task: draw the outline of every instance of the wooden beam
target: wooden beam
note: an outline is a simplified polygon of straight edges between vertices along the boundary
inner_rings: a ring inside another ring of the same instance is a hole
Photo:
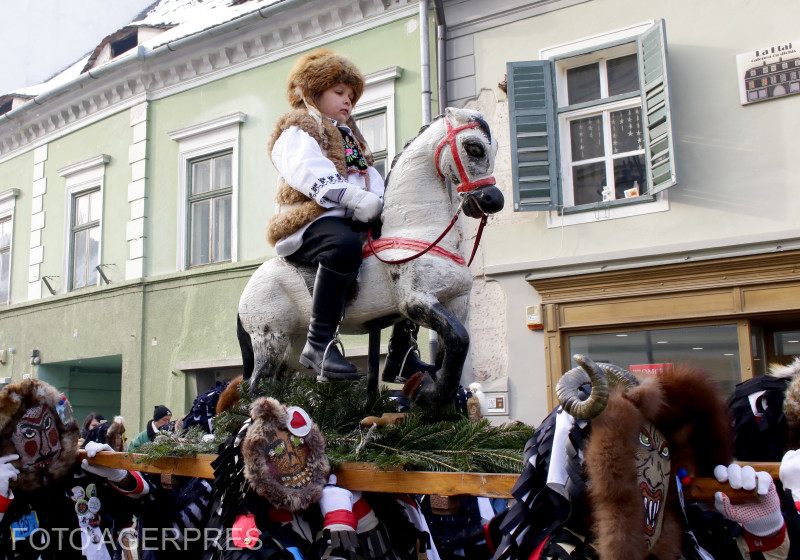
[[[348,463],[335,470],[338,485],[353,491],[380,492],[454,496],[467,495],[507,499],[512,498],[511,491],[518,478],[519,474],[380,470],[369,464],[359,463]],[[146,455],[130,453],[101,452],[89,460],[81,449],[80,458],[87,458],[90,463],[108,467],[152,473],[213,479],[213,469],[210,464],[217,456],[209,454],[181,457],[168,457],[149,462],[142,462]],[[734,490],[712,478],[695,478],[689,485],[683,486],[687,501],[713,502],[715,492],[722,491],[729,495],[733,502],[751,502],[759,499],[754,491]],[[739,463],[743,465],[751,465],[757,470],[767,471],[774,478],[778,477],[779,463]]]

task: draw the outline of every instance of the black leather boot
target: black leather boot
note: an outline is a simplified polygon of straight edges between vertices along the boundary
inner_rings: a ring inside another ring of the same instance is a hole
[[[392,381],[398,376],[408,379],[418,372],[427,372],[433,375],[436,370],[435,366],[424,362],[418,357],[416,339],[420,326],[407,319],[394,325],[390,338],[382,376],[383,381]]]
[[[329,379],[344,380],[358,378],[357,368],[343,357],[335,340],[338,327],[343,315],[347,290],[356,277],[358,273],[340,274],[319,264],[315,280],[312,298],[312,312],[307,339],[299,359],[301,364],[313,369],[319,374]]]

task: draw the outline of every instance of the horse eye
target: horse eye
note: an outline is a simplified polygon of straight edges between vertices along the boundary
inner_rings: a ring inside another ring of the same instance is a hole
[[[476,158],[481,158],[485,156],[485,152],[484,147],[480,144],[472,142],[467,142],[464,146],[467,153]]]

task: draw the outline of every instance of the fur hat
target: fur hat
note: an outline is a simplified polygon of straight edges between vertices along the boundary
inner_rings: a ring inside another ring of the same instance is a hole
[[[338,83],[345,83],[353,89],[355,95],[353,105],[358,101],[364,91],[365,83],[364,77],[354,63],[346,57],[324,48],[319,48],[298,58],[295,63],[287,78],[287,97],[292,108],[303,108],[304,104],[310,109],[316,110],[315,96],[319,94]]]
[[[328,460],[325,454],[325,440],[318,427],[306,415],[299,419],[303,429],[299,431],[294,428],[294,415],[299,413],[297,407],[287,408],[272,397],[261,397],[252,403],[251,408],[252,423],[247,429],[247,433],[241,444],[241,451],[244,461],[244,475],[253,490],[275,507],[292,511],[300,511],[319,501],[330,472]],[[298,448],[304,452],[306,460],[304,469],[290,477],[294,484],[288,480],[281,481],[281,474],[276,464],[268,454],[277,440],[277,432],[288,430],[296,432],[292,435],[303,439]]]
[[[800,356],[796,356],[790,365],[785,366],[778,364],[770,364],[770,376],[792,379],[785,392],[783,406],[783,410],[788,430],[788,436],[787,447],[791,449],[796,449],[800,440],[800,374]]]
[[[79,427],[70,410],[63,417],[57,412],[66,400],[53,386],[37,379],[26,379],[20,382],[8,385],[0,393],[0,456],[18,453],[12,437],[18,422],[28,409],[39,406],[45,406],[51,409],[56,420],[62,448],[60,455],[44,470],[32,472],[21,469],[16,481],[10,481],[10,487],[16,490],[31,491],[61,480],[75,464],[78,452]],[[15,467],[20,468],[21,460],[11,462]]]

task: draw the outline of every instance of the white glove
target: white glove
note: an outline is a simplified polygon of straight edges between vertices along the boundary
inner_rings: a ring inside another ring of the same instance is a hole
[[[19,473],[19,470],[11,464],[11,462],[19,459],[19,455],[15,454],[12,454],[0,457],[0,493],[3,497],[10,498],[10,494],[9,483],[11,479],[16,480]]]
[[[382,211],[383,203],[380,197],[371,192],[362,189],[356,185],[350,185],[344,191],[339,201],[342,206],[353,210],[353,217],[355,220],[367,223],[379,217]]]
[[[319,504],[324,518],[324,528],[336,531],[355,531],[357,525],[353,511],[353,505],[356,501],[352,493],[347,489],[335,486],[337,480],[335,475],[330,475],[328,483],[324,488]]]
[[[86,452],[88,457],[92,458],[95,457],[98,452],[103,451],[109,451],[113,452],[115,451],[111,446],[106,443],[101,443],[92,441],[87,443],[84,448]]]
[[[122,469],[118,469],[97,465],[92,465],[85,459],[83,459],[81,466],[84,471],[103,477],[113,483],[121,483],[127,476],[129,471]]]
[[[756,472],[751,466],[742,467],[736,464],[732,464],[727,467],[719,465],[714,468],[714,475],[720,483],[728,482],[733,489],[756,490],[758,495],[766,496],[763,501],[736,506],[731,504],[730,499],[727,495],[721,492],[715,493],[715,506],[718,512],[742,525],[746,531],[756,536],[763,537],[771,535],[780,530],[784,524],[784,520],[780,510],[780,503],[772,477],[768,473],[761,471]]]
[[[790,489],[792,493],[792,497],[795,502],[800,502],[800,449],[796,450],[791,450],[786,452],[781,460],[779,472],[779,477],[784,487]]]

